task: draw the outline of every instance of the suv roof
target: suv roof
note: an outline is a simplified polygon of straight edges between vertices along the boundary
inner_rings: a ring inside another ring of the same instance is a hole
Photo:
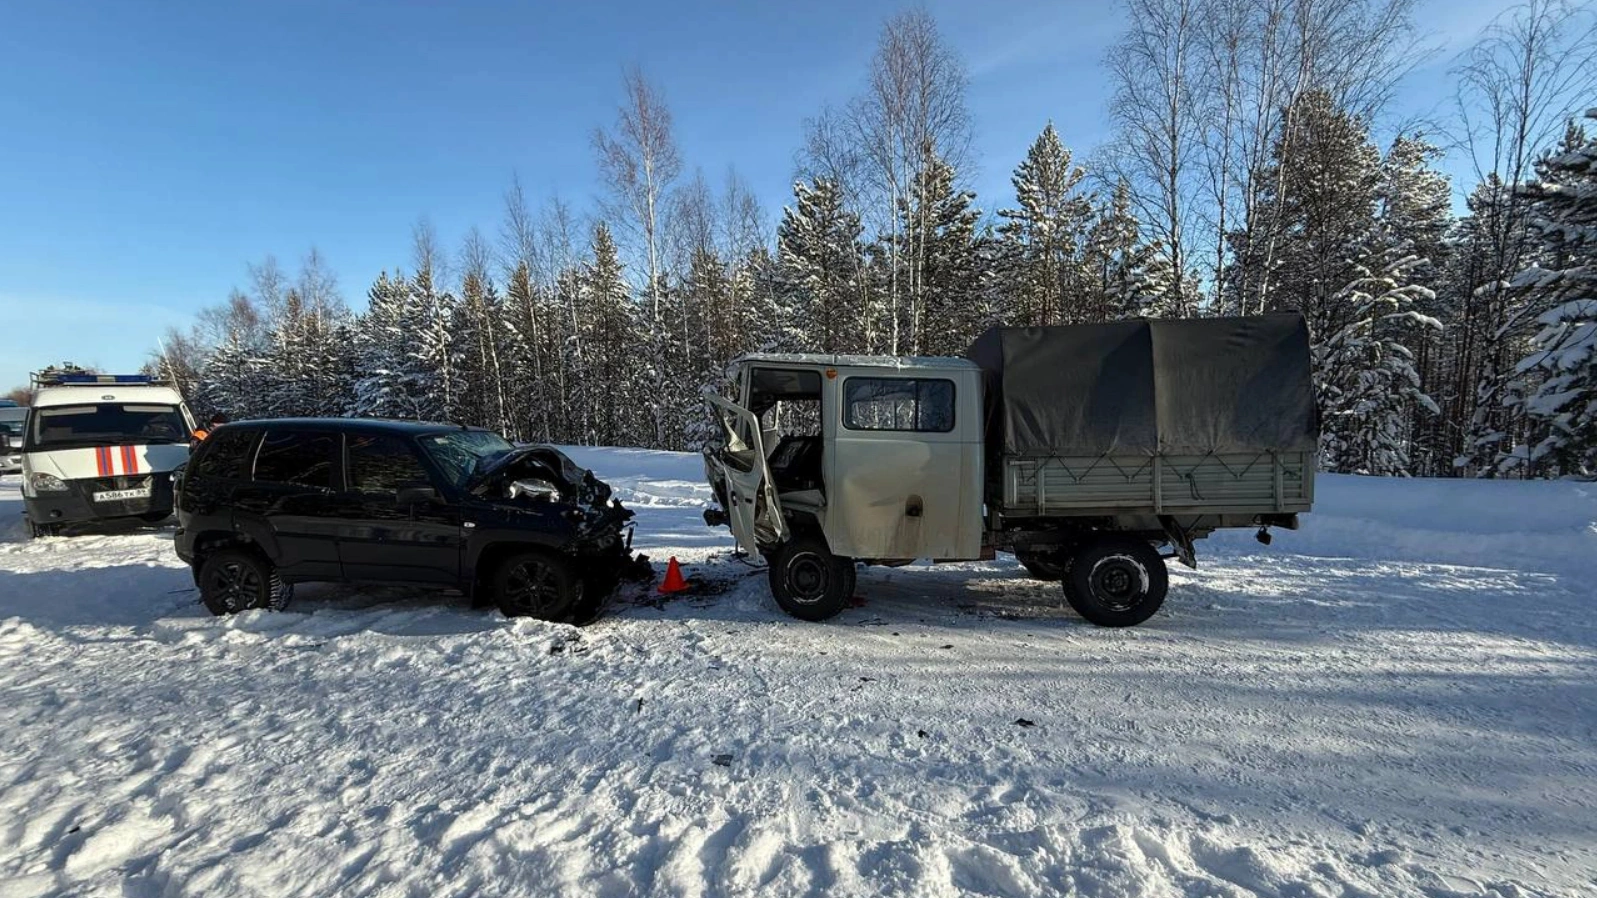
[[[455,431],[485,431],[485,428],[443,423],[374,418],[279,418],[275,419],[253,419],[221,425],[230,429],[255,429],[278,428],[319,429],[366,433],[384,433],[406,435],[419,435]]]

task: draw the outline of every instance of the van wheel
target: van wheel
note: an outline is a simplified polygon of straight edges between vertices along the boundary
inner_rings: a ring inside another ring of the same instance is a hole
[[[852,560],[833,555],[822,539],[813,535],[797,538],[783,545],[770,556],[769,577],[771,590],[779,606],[789,615],[808,621],[822,621],[837,615],[846,607],[856,584],[856,574]]]
[[[198,569],[196,578],[202,600],[210,612],[216,615],[227,615],[253,609],[283,610],[292,598],[292,586],[283,582],[273,565],[258,553],[247,549],[220,549],[206,557]]]
[[[583,580],[565,559],[547,552],[533,550],[512,555],[501,564],[494,578],[494,592],[501,611],[507,617],[531,617],[551,621],[564,620],[582,600],[585,592]]]
[[[1168,592],[1168,573],[1164,560],[1148,542],[1130,537],[1114,536],[1089,543],[1078,550],[1063,581],[1065,596],[1072,608],[1091,623],[1108,627],[1125,627],[1142,623],[1159,610]]]

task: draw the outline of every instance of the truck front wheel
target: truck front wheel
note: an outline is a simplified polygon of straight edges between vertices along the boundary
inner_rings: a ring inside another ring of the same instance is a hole
[[[1079,549],[1063,582],[1066,600],[1082,617],[1099,626],[1122,627],[1140,624],[1159,610],[1168,591],[1168,572],[1163,559],[1148,542],[1131,537],[1114,536],[1088,543]]]
[[[779,606],[788,614],[807,621],[823,621],[843,611],[852,595],[856,581],[854,566],[850,560],[833,555],[823,540],[814,536],[801,536],[785,544],[771,554],[769,561],[769,577],[771,590]]]

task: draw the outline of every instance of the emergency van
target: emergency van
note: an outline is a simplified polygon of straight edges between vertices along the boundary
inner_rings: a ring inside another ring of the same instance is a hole
[[[111,375],[48,372],[34,376],[35,396],[21,440],[24,510],[34,537],[58,534],[65,525],[128,518],[159,521],[169,516],[173,508],[172,472],[187,461],[196,424],[177,389],[144,375]]]

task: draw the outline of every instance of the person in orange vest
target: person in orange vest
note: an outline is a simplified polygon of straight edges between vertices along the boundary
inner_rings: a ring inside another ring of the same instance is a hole
[[[203,441],[209,436],[210,432],[214,430],[227,422],[227,417],[221,413],[219,412],[213,414],[205,428],[196,430],[193,435],[196,442]]]

